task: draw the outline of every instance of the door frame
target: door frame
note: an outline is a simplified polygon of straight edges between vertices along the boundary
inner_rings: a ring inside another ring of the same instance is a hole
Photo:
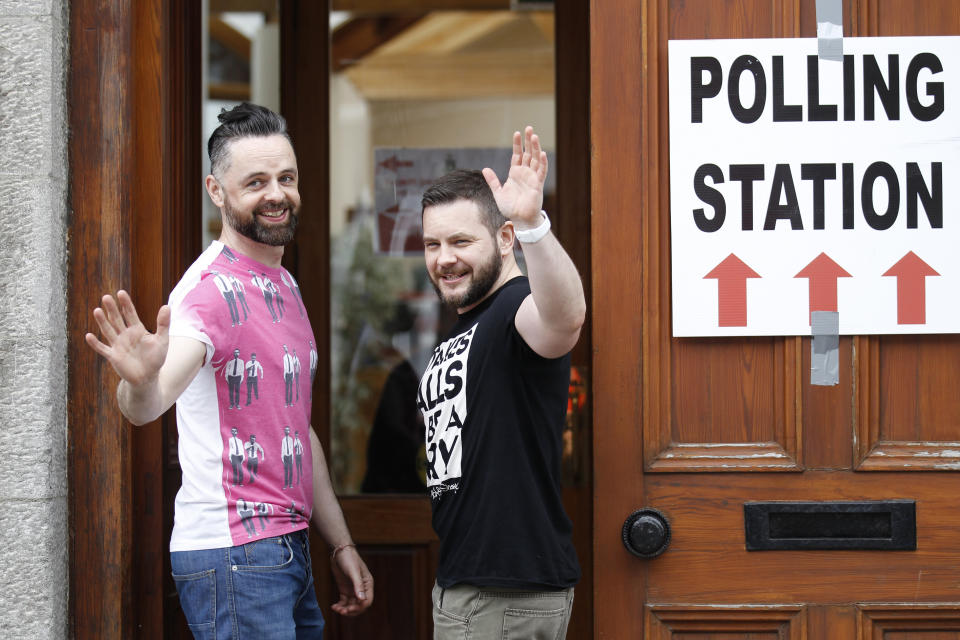
[[[200,137],[199,5],[191,0],[75,0],[70,3],[69,118],[70,205],[67,318],[68,340],[68,400],[69,624],[71,637],[82,639],[134,637],[160,638],[178,610],[172,607],[167,536],[172,517],[157,494],[170,489],[170,436],[176,432],[171,415],[135,429],[119,413],[113,391],[118,380],[111,367],[84,344],[84,333],[96,329],[90,312],[104,294],[123,288],[130,292],[148,328],[154,328],[156,313],[176,279],[199,252],[200,204],[194,188],[201,170],[198,151],[186,142]]]
[[[309,159],[302,151],[298,158],[301,174],[313,177],[301,184],[301,196],[311,204],[311,214],[302,220],[300,237],[285,254],[284,262],[293,272],[311,275],[299,281],[307,308],[325,311],[311,316],[320,359],[314,397],[314,427],[326,451],[330,451],[329,423],[317,417],[330,415],[330,320],[327,311],[330,297],[329,242],[315,243],[302,252],[296,244],[306,237],[329,238],[329,164],[330,142],[328,128],[316,124],[329,121],[329,82],[317,82],[317,78],[329,78],[329,42],[305,27],[329,20],[327,4],[282,0],[281,105],[297,149],[311,148]],[[590,67],[590,8],[585,2],[555,4],[555,41],[565,45],[556,47],[555,84],[557,154],[554,170],[557,176],[555,231],[584,277],[585,294],[590,301],[591,238]],[[432,582],[435,568],[428,560],[427,548],[435,544],[428,499],[408,496],[383,498],[359,495],[340,497],[342,509],[359,545],[416,547],[422,550],[416,561],[424,563],[415,580]],[[564,503],[574,522],[574,541],[584,571],[577,591],[569,637],[586,637],[594,627],[593,559],[594,547],[592,476],[588,473],[585,486],[564,489]],[[333,600],[326,554],[321,552],[322,543],[314,536],[314,570],[321,602]],[[588,321],[572,357],[572,365],[589,372],[592,351],[589,313]],[[429,633],[429,603],[424,601],[424,610],[415,616],[417,629]],[[331,637],[351,633],[333,619],[328,627]],[[402,540],[388,533],[392,529],[406,532]],[[369,537],[358,536],[359,531],[376,531]],[[593,450],[591,441],[583,444]]]
[[[645,415],[642,399],[645,372],[658,363],[632,361],[632,354],[645,353],[658,356],[650,341],[658,332],[646,329],[658,319],[657,309],[670,301],[655,298],[658,288],[643,285],[658,273],[669,273],[664,264],[649,264],[651,257],[641,251],[646,236],[657,232],[647,227],[657,222],[644,212],[658,211],[667,206],[666,195],[658,191],[660,159],[655,153],[661,141],[650,138],[657,130],[658,109],[666,107],[650,99],[657,94],[624,89],[623,69],[637,69],[649,77],[639,85],[648,89],[655,76],[657,50],[649,47],[650,34],[643,26],[658,23],[656,2],[631,3],[620,1],[620,11],[610,7],[610,0],[590,0],[590,140],[592,145],[591,190],[593,223],[591,273],[594,309],[615,310],[632,300],[639,307],[633,319],[611,312],[593,314],[593,422],[597,426],[594,436],[594,551],[593,574],[594,618],[593,637],[643,637],[642,616],[645,588],[644,568],[632,557],[625,561],[620,531],[627,515],[620,507],[643,492],[642,458],[632,454],[643,451],[642,423],[652,417]],[[604,256],[636,256],[625,276],[619,266],[610,274]]]
[[[69,119],[70,204],[67,319],[68,331],[68,400],[69,623],[72,638],[169,637],[177,631],[181,616],[170,576],[167,532],[174,516],[156,490],[172,495],[179,484],[173,412],[148,425],[133,428],[118,411],[114,393],[117,377],[108,364],[84,344],[84,333],[96,329],[90,312],[104,293],[129,290],[148,328],[153,328],[155,315],[180,275],[200,251],[201,209],[196,186],[202,170],[198,151],[190,142],[200,139],[200,4],[190,0],[75,0],[70,4]],[[589,26],[592,8],[583,3],[561,3],[556,19],[557,62],[556,69],[557,137],[569,151],[557,154],[558,193],[556,231],[584,275],[591,269],[591,195]],[[305,218],[303,225],[328,224],[329,136],[326,125],[328,108],[327,84],[315,80],[328,74],[327,47],[318,47],[314,33],[309,56],[301,48],[312,39],[302,36],[284,39],[281,60],[298,62],[281,66],[282,108],[298,146],[327,151],[303,156],[302,170],[317,178],[301,188],[322,214]],[[599,543],[593,534],[592,477],[588,488],[564,495],[578,525],[574,535],[584,570],[572,630],[593,628],[593,555]],[[302,251],[294,243],[283,260],[291,270],[313,276],[302,290],[306,306],[323,310],[329,297],[329,246]],[[328,20],[327,3],[281,0],[282,28],[295,34],[298,26]],[[574,353],[574,364],[590,368],[592,351],[589,326]],[[329,317],[314,313],[317,335],[329,334]],[[326,553],[314,553],[317,575],[328,575]],[[329,367],[319,367],[316,388],[329,389]],[[323,443],[329,445],[328,426],[322,420],[315,425]],[[329,410],[327,394],[319,393],[318,416]],[[591,278],[583,282],[590,300]],[[329,586],[319,580],[321,598]]]
[[[585,293],[590,301],[591,236],[590,81],[590,8],[585,2],[555,4],[555,41],[564,45],[556,47],[555,86],[557,154],[556,163],[557,186],[555,231],[584,277]],[[315,125],[329,118],[329,82],[317,82],[317,78],[329,78],[329,44],[304,27],[328,19],[326,3],[309,3],[284,0],[281,6],[283,41],[281,86],[282,108],[297,148],[311,148],[310,166],[305,166],[306,157],[301,153],[301,173],[317,178],[301,185],[304,201],[311,202],[312,215],[305,218],[309,233],[300,236],[327,238],[329,226],[329,131]],[[436,544],[430,521],[428,499],[411,497],[391,498],[347,496],[340,499],[345,516],[360,545],[404,545],[421,548],[422,569],[431,584],[435,569],[426,558],[426,549]],[[585,637],[593,629],[593,488],[592,477],[588,473],[585,486],[564,489],[565,506],[575,522],[574,541],[583,569],[570,630],[571,637]],[[295,248],[284,256],[292,270],[312,276],[300,282],[307,308],[326,310],[329,297],[329,242],[320,242],[301,252]],[[321,363],[317,373],[314,413],[318,436],[328,452],[330,445],[329,424],[316,417],[329,415],[329,338],[330,322],[327,312],[311,315]],[[590,318],[573,353],[572,363],[583,371],[589,371],[592,359]],[[331,601],[329,574],[325,553],[314,553],[314,568],[321,600]],[[416,615],[416,626],[426,633],[429,626],[429,603],[424,603],[425,611]],[[384,533],[391,529],[402,529],[408,536],[401,540]],[[357,531],[379,531],[374,537],[357,538]],[[331,621],[330,632],[334,637],[339,631],[338,621]],[[370,524],[371,511],[377,511],[376,526]],[[591,441],[582,444],[592,450]]]

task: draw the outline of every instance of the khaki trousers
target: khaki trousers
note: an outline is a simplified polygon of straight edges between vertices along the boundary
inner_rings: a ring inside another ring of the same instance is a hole
[[[468,585],[456,585],[445,590],[435,583],[432,591],[434,631],[433,640],[563,640],[566,636],[572,608],[574,593],[574,588],[554,591],[535,591],[499,588],[481,588]]]

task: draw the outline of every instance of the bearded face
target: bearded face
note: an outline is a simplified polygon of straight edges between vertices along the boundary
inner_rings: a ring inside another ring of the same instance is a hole
[[[439,274],[431,274],[431,280],[438,296],[444,304],[456,309],[471,307],[483,299],[489,292],[498,280],[502,265],[502,258],[495,246],[485,260],[474,266],[469,273],[464,274],[462,265],[440,270]],[[441,286],[445,279],[452,277],[467,277],[466,287],[449,290],[444,290]]]
[[[298,220],[301,200],[298,189],[298,173],[295,155],[289,141],[285,136],[277,134],[268,136],[252,136],[240,138],[230,143],[227,149],[226,161],[217,176],[207,176],[206,186],[212,200],[223,212],[224,230],[264,245],[283,246],[293,239]]]
[[[292,241],[298,221],[299,207],[292,204],[289,199],[285,198],[277,202],[268,202],[256,205],[250,213],[242,211],[232,203],[228,195],[224,197],[224,210],[227,223],[238,233],[257,242],[273,246],[283,246]]]
[[[425,208],[422,216],[425,264],[432,283],[441,301],[462,313],[467,311],[488,296],[501,279],[504,262],[504,251],[498,233],[490,231],[476,203],[465,198]]]

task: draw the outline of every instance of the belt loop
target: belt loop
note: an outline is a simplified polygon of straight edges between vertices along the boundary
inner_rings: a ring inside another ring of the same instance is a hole
[[[440,594],[438,606],[441,609],[443,605],[443,601],[445,593],[445,588],[440,587]]]

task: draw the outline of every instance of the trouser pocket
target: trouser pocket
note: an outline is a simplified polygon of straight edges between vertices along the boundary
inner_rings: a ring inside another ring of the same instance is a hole
[[[468,623],[477,605],[478,593],[474,588],[465,586],[456,586],[452,588],[444,589],[435,584],[432,593],[433,606],[434,640],[463,640],[467,637]]]
[[[216,569],[212,569],[202,572],[186,575],[173,574],[181,606],[190,628],[196,640],[216,640]]]
[[[504,612],[501,639],[506,640],[557,640],[563,637],[560,632],[565,628],[566,609],[535,609],[507,608]]]

